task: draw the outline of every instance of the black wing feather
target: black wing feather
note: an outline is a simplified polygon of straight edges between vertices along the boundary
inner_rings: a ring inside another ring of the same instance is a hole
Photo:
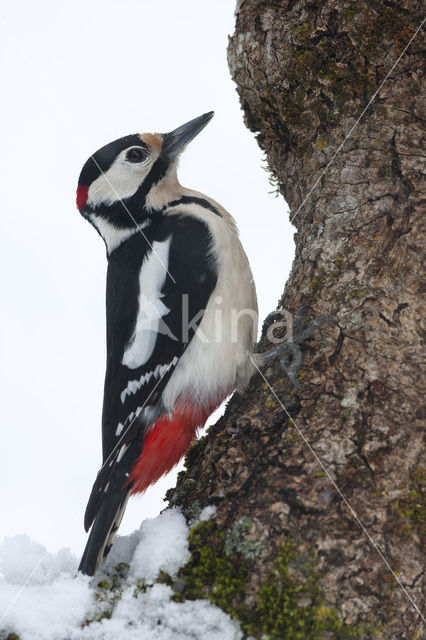
[[[134,332],[138,310],[139,286],[139,273],[144,258],[150,250],[146,240],[138,233],[112,253],[109,260],[107,283],[107,367],[105,382],[102,424],[103,444],[103,465],[96,478],[85,513],[85,529],[89,529],[98,513],[100,518],[104,511],[105,489],[117,477],[118,468],[122,469],[122,460],[117,464],[123,445],[130,444],[132,449],[140,454],[144,433],[162,411],[161,395],[180,358],[190,342],[201,319],[217,280],[217,270],[215,261],[211,253],[212,239],[205,223],[190,217],[175,215],[150,228],[150,244],[171,237],[167,276],[162,291],[162,301],[170,311],[162,318],[152,354],[143,366],[131,369],[122,364],[123,354]],[[159,377],[152,377],[134,392],[126,393],[123,402],[123,393],[131,381],[137,381],[156,369],[157,365],[170,365],[169,370]],[[127,450],[124,457],[128,464],[127,473],[137,456],[130,463]],[[198,318],[188,330],[185,321]]]

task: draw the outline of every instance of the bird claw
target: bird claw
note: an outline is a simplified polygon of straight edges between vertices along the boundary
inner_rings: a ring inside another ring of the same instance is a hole
[[[295,316],[293,327],[294,334],[293,337],[293,341],[300,344],[313,335],[314,331],[326,323],[330,323],[339,326],[336,320],[328,316],[321,316],[313,319],[302,331],[301,324],[304,314],[307,310],[312,311],[312,307],[308,305],[303,305],[298,311]]]
[[[286,348],[280,360],[280,366],[292,383],[300,390],[304,390],[304,388],[297,380],[298,371],[302,363],[302,356],[299,344],[293,342],[285,343]]]
[[[327,316],[320,316],[314,319],[302,330],[302,320],[307,310],[312,311],[311,306],[305,305],[296,312],[292,325],[292,332],[287,326],[287,336],[290,336],[287,342],[281,343],[261,355],[263,365],[280,357],[280,366],[295,387],[303,391],[304,387],[298,382],[297,378],[299,369],[302,363],[302,356],[300,344],[312,336],[315,330],[327,322],[339,326],[336,320]],[[276,317],[275,312],[271,312],[267,317],[264,323],[264,327],[268,327],[272,324],[270,320]]]

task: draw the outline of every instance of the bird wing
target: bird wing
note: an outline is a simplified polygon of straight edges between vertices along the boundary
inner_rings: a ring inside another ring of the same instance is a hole
[[[217,266],[211,250],[212,240],[206,225],[198,220],[180,215],[165,221],[136,272],[138,280],[138,292],[129,274],[133,272],[128,259],[109,266],[109,280],[107,287],[108,358],[105,385],[103,415],[103,465],[94,484],[85,515],[85,529],[90,527],[102,501],[105,490],[124,454],[127,460],[129,446],[137,440],[138,446],[132,448],[136,455],[140,455],[142,435],[162,411],[161,396],[166,385],[201,321],[203,314],[217,281]],[[129,299],[137,299],[136,308],[129,304]],[[122,331],[126,326],[132,329]],[[130,467],[124,471],[129,474]]]

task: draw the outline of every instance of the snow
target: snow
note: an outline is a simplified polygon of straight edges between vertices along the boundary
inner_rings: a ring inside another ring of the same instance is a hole
[[[155,519],[144,521],[139,530],[128,536],[117,537],[107,562],[102,566],[93,580],[77,573],[78,559],[65,548],[53,554],[24,534],[6,538],[0,546],[0,633],[14,631],[23,640],[164,640],[239,640],[243,637],[239,624],[221,610],[205,600],[187,601],[179,604],[169,599],[174,593],[169,586],[153,582],[162,570],[174,576],[189,559],[188,538],[189,529],[183,516],[178,509],[167,509]],[[100,580],[110,580],[111,571],[120,561],[130,564],[128,576],[122,579],[116,590],[99,588]],[[214,508],[206,508],[202,513],[203,520],[214,516]],[[112,617],[98,620],[107,609]],[[95,621],[82,626],[88,619]]]
[[[179,568],[189,560],[188,538],[188,528],[184,516],[176,509],[170,509],[165,511],[156,518],[151,520],[145,520],[142,524],[140,530],[141,539],[134,553],[130,574],[136,579],[144,579],[148,582],[155,580],[161,569],[172,575],[176,574]]]
[[[204,507],[201,512],[198,520],[201,522],[210,520],[211,518],[215,516],[218,507],[209,505],[205,507]]]
[[[183,603],[175,603],[169,599],[173,593],[170,587],[162,584],[155,584],[144,593],[137,593],[136,598],[134,589],[128,588],[123,594],[117,606],[111,619],[96,623],[74,635],[69,635],[69,640],[205,640],[240,640],[242,634],[237,623],[218,608],[204,600],[190,601]]]
[[[6,539],[0,546],[0,568],[2,575],[0,579],[0,615],[2,619],[0,631],[15,631],[24,640],[31,638],[35,640],[58,640],[63,637],[64,630],[80,626],[83,612],[90,607],[92,597],[89,585],[89,578],[80,575],[76,576],[78,563],[77,558],[72,556],[68,550],[62,549],[54,554],[47,552],[43,546],[33,541],[27,535],[18,535]]]
[[[62,549],[56,554],[49,553],[42,545],[32,540],[26,535],[17,535],[6,539],[0,546],[0,566],[3,577],[11,584],[21,585],[28,579],[29,584],[45,584],[50,583],[63,572],[70,573],[76,570],[75,559],[68,549]]]

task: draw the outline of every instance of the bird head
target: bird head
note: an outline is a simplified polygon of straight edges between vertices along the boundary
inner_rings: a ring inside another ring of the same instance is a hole
[[[213,112],[208,112],[165,134],[153,133],[133,134],[122,137],[108,144],[97,151],[87,160],[79,177],[76,202],[80,213],[92,223],[105,239],[101,227],[118,230],[132,229],[143,222],[151,212],[162,208],[167,202],[167,191],[177,184],[176,169],[178,156],[185,147],[207,124],[213,116]]]

